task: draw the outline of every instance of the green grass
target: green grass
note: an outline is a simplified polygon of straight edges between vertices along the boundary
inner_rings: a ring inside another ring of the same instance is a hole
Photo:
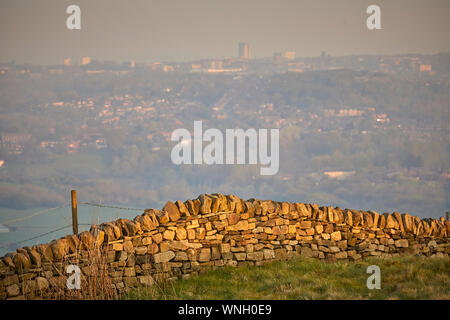
[[[428,258],[409,256],[392,258],[370,258],[357,262],[328,262],[300,257],[287,261],[274,261],[261,266],[239,267],[221,267],[188,279],[171,282],[158,283],[151,287],[141,287],[128,292],[123,299],[190,299],[197,300],[238,299],[370,299],[450,299],[450,260],[446,258]],[[367,278],[371,275],[366,272],[368,265],[378,265],[381,270],[381,289],[369,290],[366,285]]]

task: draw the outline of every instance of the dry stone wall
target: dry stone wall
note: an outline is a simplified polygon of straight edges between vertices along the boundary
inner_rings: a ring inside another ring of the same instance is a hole
[[[73,263],[81,269],[83,283],[103,277],[107,280],[108,288],[117,296],[130,288],[142,285],[152,285],[155,281],[183,279],[212,268],[224,266],[259,265],[274,260],[287,259],[299,255],[332,261],[341,259],[358,260],[366,256],[380,256],[387,257],[407,253],[429,256],[448,257],[450,250],[449,244],[450,222],[443,219],[423,219],[404,213],[385,213],[328,207],[314,204],[279,202],[268,200],[250,199],[246,201],[234,195],[204,194],[193,200],[168,202],[161,210],[149,209],[132,221],[124,219],[92,226],[90,231],[58,239],[48,243],[18,249],[0,259],[0,299],[58,298],[66,289],[66,267]]]

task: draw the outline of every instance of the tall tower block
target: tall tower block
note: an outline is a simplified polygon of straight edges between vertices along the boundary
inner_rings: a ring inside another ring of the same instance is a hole
[[[245,59],[249,59],[250,58],[249,45],[249,44],[244,42],[240,42],[239,45],[239,50],[238,55],[239,53],[239,58]]]

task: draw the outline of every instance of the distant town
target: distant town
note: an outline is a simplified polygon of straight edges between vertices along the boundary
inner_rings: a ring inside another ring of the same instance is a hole
[[[0,64],[0,74],[4,80],[17,77],[35,79],[43,79],[53,75],[94,75],[103,74],[113,76],[122,76],[140,72],[158,72],[182,74],[189,73],[221,74],[234,75],[236,79],[249,74],[300,73],[311,71],[348,69],[395,74],[419,74],[432,77],[437,75],[432,66],[436,56],[420,55],[368,56],[354,56],[332,57],[323,52],[320,57],[304,58],[296,58],[295,51],[277,52],[271,58],[259,59],[251,59],[249,43],[240,42],[238,48],[238,57],[226,59],[207,59],[198,61],[178,63],[153,62],[139,64],[132,60],[123,63],[105,62],[97,61],[88,56],[76,61],[69,57],[64,59],[62,65],[45,67],[28,65],[17,65],[12,63]],[[78,100],[58,100],[36,105],[36,108],[54,109],[81,108],[95,112],[95,117],[89,119],[99,124],[112,126],[124,122],[130,124],[151,119],[170,119],[173,115],[170,110],[182,105],[183,101],[176,98],[181,94],[168,86],[165,90],[165,98],[147,99],[139,95],[126,95],[105,97],[93,96]],[[271,116],[270,111],[274,109],[274,104],[265,104],[260,106],[259,114],[264,117],[265,122],[277,127],[299,123],[308,125],[313,121],[322,121],[322,117],[327,118],[358,118],[367,117],[374,120],[375,127],[383,128],[390,125],[390,117],[385,113],[378,113],[374,108],[360,109],[343,107],[337,110],[333,109],[327,110],[322,115],[316,114],[296,115],[292,118],[278,119]],[[79,136],[62,136],[57,139],[39,141],[39,146],[44,149],[52,149],[58,146],[63,147],[67,153],[73,153],[84,148],[93,146],[98,149],[107,147],[107,141],[101,132],[93,132]],[[4,149],[10,154],[21,154],[25,146],[32,138],[29,133],[15,133],[1,132],[1,142]],[[223,110],[227,98],[225,94],[213,108],[218,120],[228,117]],[[170,140],[170,130],[149,132],[147,136],[148,140],[159,139]],[[88,129],[86,124],[81,128]],[[1,159],[0,166],[5,162]]]
[[[299,57],[292,51],[274,53],[270,58],[252,59],[251,43],[237,43],[236,57],[182,62],[155,61],[146,63],[98,61],[88,56],[80,58],[66,57],[59,65],[41,66],[11,63],[0,63],[0,194],[0,206],[21,208],[59,204],[63,199],[68,185],[76,186],[86,200],[104,199],[114,203],[154,206],[163,200],[188,197],[205,192],[204,185],[213,185],[215,191],[226,193],[228,189],[247,195],[323,203],[328,201],[343,206],[410,210],[419,215],[426,210],[439,217],[446,210],[449,178],[448,133],[450,73],[450,53],[389,55],[357,55],[334,57],[325,52],[315,57]],[[258,176],[257,168],[237,166],[187,169],[170,163],[171,133],[178,128],[191,128],[194,120],[202,120],[205,128],[280,128],[280,171],[269,181]]]

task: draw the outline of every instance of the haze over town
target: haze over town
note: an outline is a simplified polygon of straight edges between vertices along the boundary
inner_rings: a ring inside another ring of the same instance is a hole
[[[0,1],[0,61],[5,62],[15,61],[19,63],[58,64],[66,57],[80,58],[86,55],[98,60],[150,62],[161,61],[184,61],[211,58],[235,57],[237,43],[241,41],[251,43],[251,58],[271,57],[275,51],[295,51],[298,57],[315,57],[324,51],[334,56],[357,54],[397,54],[414,53],[431,54],[450,50],[450,3],[446,0],[377,0],[347,0],[343,1],[315,0],[237,0],[221,1],[199,0],[135,0],[131,1],[111,0],[88,1],[50,0],[31,1],[27,0]],[[66,26],[66,8],[74,3],[81,8],[81,30],[68,30]],[[381,30],[367,30],[366,23],[368,6],[374,4],[381,8]]]
[[[159,208],[168,200],[193,198],[202,193],[236,194],[240,197],[309,202],[351,208],[406,212],[423,217],[441,217],[449,210],[450,33],[449,1],[378,1],[381,8],[382,30],[369,31],[366,27],[366,8],[372,1],[250,1],[246,2],[182,1],[134,1],[135,7],[121,1],[78,1],[82,14],[82,30],[67,30],[65,10],[70,1],[17,1],[0,2],[0,219],[0,233],[4,234],[18,226],[1,226],[5,220],[31,211],[67,203],[70,189],[77,189],[81,201],[131,206]],[[279,172],[273,176],[260,176],[260,165],[175,165],[169,156],[175,143],[170,141],[171,133],[178,128],[192,129],[194,121],[202,121],[205,129],[272,128],[280,130]]]

